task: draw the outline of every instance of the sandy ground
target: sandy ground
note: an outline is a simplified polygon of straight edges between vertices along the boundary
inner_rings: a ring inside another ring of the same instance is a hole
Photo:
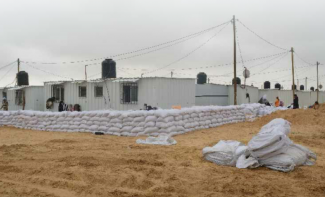
[[[325,196],[325,106],[318,110],[293,110],[275,113],[252,122],[226,125],[216,128],[198,131],[174,137],[179,144],[167,147],[163,146],[137,145],[133,137],[99,136],[87,133],[68,133],[33,131],[4,127],[0,127],[0,197],[15,196],[31,197],[40,196],[60,196],[64,197],[85,196],[185,196],[293,196]],[[214,145],[220,140],[237,140],[246,143],[257,133],[262,126],[277,117],[282,117],[292,122],[292,132],[289,137],[295,142],[306,146],[316,153],[318,157],[316,165],[299,167],[292,172],[288,173],[277,172],[263,167],[256,169],[238,169],[233,167],[219,166],[204,160],[201,152],[204,147]]]

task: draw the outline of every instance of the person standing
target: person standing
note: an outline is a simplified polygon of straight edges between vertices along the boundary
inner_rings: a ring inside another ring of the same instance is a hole
[[[299,109],[299,100],[297,94],[294,95],[293,109]]]
[[[279,97],[276,97],[275,106],[275,107],[279,107],[280,106],[280,102]]]
[[[3,109],[4,111],[8,111],[8,102],[6,98],[4,96],[2,103],[2,105],[0,109]]]

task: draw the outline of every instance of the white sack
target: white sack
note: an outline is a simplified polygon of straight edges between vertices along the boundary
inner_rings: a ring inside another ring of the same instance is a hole
[[[136,140],[136,143],[140,144],[144,144],[161,145],[173,145],[177,143],[177,141],[173,139],[173,138],[168,135],[161,134],[157,137],[148,137],[148,138],[144,140],[140,139]]]
[[[237,141],[229,140],[223,141],[225,140],[220,140],[217,144],[212,147],[205,147],[203,150],[203,155],[206,160],[210,161],[219,165],[236,166],[236,162],[238,158],[238,156],[236,156],[236,149],[241,146],[246,146],[242,143]]]

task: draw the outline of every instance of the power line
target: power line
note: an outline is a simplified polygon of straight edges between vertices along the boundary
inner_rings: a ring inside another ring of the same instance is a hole
[[[144,73],[145,74],[149,74],[166,68],[184,59],[192,54],[201,48],[210,41],[216,36],[224,29],[227,27],[230,22],[228,22],[227,24],[216,33],[211,37],[203,43],[197,47],[193,50],[188,53],[180,58],[164,66],[154,70]]]
[[[12,62],[4,66],[0,67],[0,70],[5,68],[17,62],[18,61],[13,61],[15,62]]]
[[[255,58],[243,61],[240,61],[236,63],[238,64],[248,62],[256,61],[259,60],[268,58],[276,56],[277,57],[273,59],[275,59],[279,57],[277,56],[282,55],[288,52],[282,52],[280,53],[279,53],[271,55]],[[229,66],[234,64],[232,63],[227,63],[223,64],[215,65],[211,66],[195,67],[179,69],[173,69],[176,70],[192,70],[199,69],[212,68],[216,67]],[[232,74],[233,72],[230,73],[221,75],[218,76],[222,76]],[[265,63],[269,61],[269,60],[265,62],[263,63]]]
[[[294,51],[295,54],[298,58],[299,59],[305,63],[309,65],[314,65],[316,64],[312,64],[308,62],[303,59]]]
[[[131,51],[113,55],[108,57],[112,58],[137,53],[142,51],[151,49],[155,48],[168,44],[176,42],[177,42],[178,45],[180,43],[196,37],[212,30],[228,23],[230,22],[228,21],[219,25],[211,27],[207,29],[199,31],[189,35],[181,37],[176,39],[161,43],[151,46]],[[106,57],[101,57],[103,58],[89,59],[90,60],[73,61],[53,62],[44,62],[26,61],[22,61],[20,62],[35,64],[66,64],[71,63],[69,64],[80,63],[85,63],[91,61],[96,61],[108,58]],[[125,58],[122,58],[118,60],[121,60]],[[169,45],[169,47],[172,46],[174,45]],[[138,57],[136,56],[131,56],[134,57]],[[92,65],[94,64],[90,64],[88,65]],[[163,47],[166,48],[168,47]],[[153,50],[156,51],[158,50]],[[144,53],[147,54],[149,53]]]
[[[73,80],[75,79],[67,77],[54,73],[44,70],[41,69],[34,66],[30,65],[26,63],[24,64],[32,68],[43,72],[48,74],[62,78],[69,79],[69,80]]]
[[[272,45],[272,46],[282,50],[286,50],[287,52],[287,49],[280,47],[276,45],[265,39],[249,28],[239,20],[237,18],[237,21],[249,31],[262,40],[270,45]]]
[[[268,69],[275,64],[279,62],[285,57],[289,54],[287,53],[281,57],[276,61],[270,64],[265,68],[258,72],[256,74],[260,73]]]
[[[15,67],[13,65],[0,79],[1,82],[7,74]],[[11,65],[12,65],[12,64],[11,63]]]

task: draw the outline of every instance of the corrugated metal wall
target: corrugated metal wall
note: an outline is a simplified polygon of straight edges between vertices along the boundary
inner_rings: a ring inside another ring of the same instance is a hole
[[[259,95],[259,91],[257,87],[245,86],[245,88],[243,88],[239,85],[237,85],[237,103],[238,105],[248,103],[257,103],[258,101]],[[234,89],[232,85],[229,85],[228,88],[228,92],[229,96],[228,99],[228,103],[229,105],[233,105],[234,103]],[[246,95],[248,92],[250,99],[246,98]]]
[[[289,104],[293,103],[293,98],[292,91],[290,90],[278,90],[275,89],[271,90],[259,90],[259,95],[260,99],[263,95],[266,95],[269,102],[274,103],[275,100],[278,95],[279,99],[283,101],[285,105],[286,106],[291,105]],[[317,99],[317,92],[307,91],[295,91],[299,99],[299,103],[300,107],[309,106],[313,104],[314,104]],[[320,103],[324,103],[325,101],[325,93],[323,92],[319,92],[319,101]]]
[[[228,88],[226,85],[210,84],[196,84],[196,92],[195,105],[200,106],[213,105],[224,106],[228,105]]]
[[[187,107],[195,105],[195,79],[185,79],[163,78],[142,78],[137,81],[138,85],[138,104],[121,104],[121,88],[122,80],[113,83],[114,80],[107,80],[104,82],[90,82],[76,83],[66,82],[62,84],[65,92],[64,101],[67,104],[80,104],[82,111],[110,109],[121,110],[134,110],[143,108],[145,103],[154,107],[159,107],[167,109],[174,105],[180,105],[183,107]],[[79,98],[79,86],[87,86],[87,97],[83,98]],[[103,86],[103,97],[95,97],[95,86]],[[46,100],[51,97],[51,85],[45,83],[45,98]],[[56,103],[51,111],[58,111],[58,103]]]
[[[30,87],[26,87],[22,89],[25,93],[25,110],[30,110],[43,111],[45,106],[44,95],[44,87],[40,86],[32,86]],[[9,106],[9,110],[12,111],[16,110],[20,110],[24,107],[21,105],[16,105],[15,102],[15,94],[16,90],[14,89],[9,89],[7,92]]]

